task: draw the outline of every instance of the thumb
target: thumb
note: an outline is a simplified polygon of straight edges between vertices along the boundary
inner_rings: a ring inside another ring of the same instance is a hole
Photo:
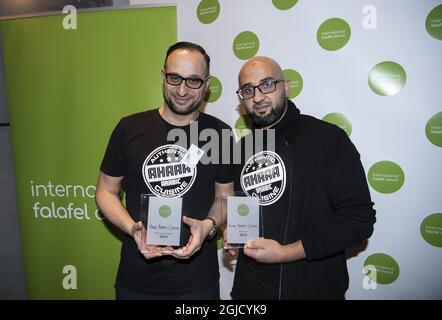
[[[183,216],[183,222],[189,226],[193,226],[194,225],[197,223],[197,220],[186,216]]]
[[[245,247],[248,248],[254,249],[263,248],[265,241],[265,239],[263,238],[260,238],[256,239],[248,241]]]
[[[228,249],[230,250],[227,250],[228,254],[233,257],[235,257],[237,253],[237,250],[232,249]]]

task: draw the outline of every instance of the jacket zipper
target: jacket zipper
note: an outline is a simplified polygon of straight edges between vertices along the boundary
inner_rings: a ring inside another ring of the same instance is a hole
[[[282,246],[283,245],[287,244],[286,243],[287,234],[291,211],[292,193],[292,182],[293,184],[292,177],[292,156],[291,149],[284,135],[281,135],[283,140],[287,147],[289,152],[288,151],[289,157],[289,174],[287,178],[289,178],[289,203],[287,217]],[[282,279],[284,263],[280,263],[280,272],[278,300],[282,300]]]

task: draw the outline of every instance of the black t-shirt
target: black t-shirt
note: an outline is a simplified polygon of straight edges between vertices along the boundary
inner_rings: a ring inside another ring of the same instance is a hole
[[[205,219],[213,203],[215,182],[228,183],[233,181],[233,169],[231,165],[221,163],[222,151],[222,130],[231,130],[226,124],[212,116],[200,112],[197,120],[190,125],[179,127],[174,126],[163,120],[157,109],[135,114],[121,119],[112,134],[100,170],[110,176],[124,176],[122,185],[126,195],[126,208],[135,221],[141,220],[141,194],[148,194],[167,197],[183,197],[183,214],[192,218]],[[168,256],[147,260],[140,254],[134,240],[126,235],[123,240],[120,265],[118,270],[117,283],[128,289],[149,293],[179,294],[207,289],[219,281],[217,250],[215,240],[204,242],[202,248],[189,259],[183,260]],[[194,169],[180,165],[181,158],[192,143],[206,152]],[[184,223],[181,244],[186,245],[190,234],[188,227]],[[218,160],[208,164],[207,157]],[[218,139],[212,136],[216,131]],[[214,150],[219,146],[220,150]]]

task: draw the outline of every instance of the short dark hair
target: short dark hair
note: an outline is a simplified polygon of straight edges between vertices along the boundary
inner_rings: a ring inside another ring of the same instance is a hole
[[[175,51],[178,50],[182,49],[192,51],[196,51],[202,54],[204,58],[206,66],[206,71],[207,77],[210,73],[210,58],[204,49],[199,45],[194,43],[188,42],[183,42],[178,42],[168,48],[166,56],[164,62],[164,69],[166,69],[167,59],[170,54]]]

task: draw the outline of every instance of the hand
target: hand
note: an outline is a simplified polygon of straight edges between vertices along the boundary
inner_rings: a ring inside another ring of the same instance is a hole
[[[203,220],[193,219],[183,215],[183,222],[189,226],[191,235],[187,244],[183,247],[173,251],[172,255],[177,258],[184,259],[188,259],[196,252],[200,249],[203,243],[211,229],[213,225],[211,221],[207,219],[208,220]]]
[[[235,248],[236,249],[228,249],[227,246],[227,227],[225,227],[223,231],[223,247],[226,253],[233,257],[236,257],[238,254],[239,249]]]
[[[161,256],[166,254],[170,254],[174,250],[170,246],[162,247],[154,245],[150,245],[146,244],[146,230],[140,220],[139,222],[134,223],[132,227],[132,235],[137,245],[138,249],[143,255],[146,259],[150,259]]]
[[[244,254],[254,259],[259,262],[266,263],[279,263],[285,261],[285,255],[284,246],[281,245],[276,241],[272,239],[259,238],[259,239],[254,240],[247,243],[244,248]]]

